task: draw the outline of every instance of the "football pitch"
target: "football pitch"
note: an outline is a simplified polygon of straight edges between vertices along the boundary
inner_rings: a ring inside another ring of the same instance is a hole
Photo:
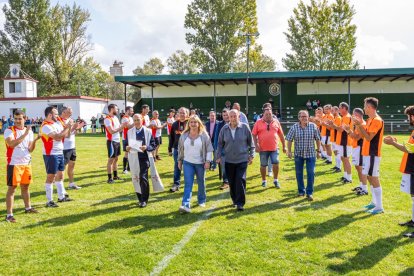
[[[414,275],[414,239],[405,238],[401,234],[414,231],[397,223],[411,219],[411,197],[399,190],[401,175],[399,169],[402,153],[390,146],[383,145],[380,180],[383,188],[385,214],[373,215],[364,212],[363,206],[370,202],[371,196],[357,196],[350,190],[358,184],[356,172],[353,168],[353,184],[342,184],[339,180],[342,174],[329,172],[332,166],[317,160],[314,201],[310,202],[296,196],[297,192],[293,162],[281,153],[279,178],[282,188],[278,191],[272,185],[262,188],[259,172],[259,159],[257,155],[247,173],[247,190],[245,212],[238,212],[232,207],[229,192],[219,190],[220,182],[217,171],[206,173],[207,193],[207,203],[205,208],[197,207],[196,184],[193,193],[191,214],[182,214],[178,212],[182,197],[182,189],[176,193],[169,193],[173,175],[173,159],[167,155],[167,137],[161,147],[161,159],[155,164],[167,191],[155,194],[151,193],[147,208],[139,208],[129,175],[120,175],[124,180],[107,185],[106,164],[107,158],[105,137],[101,135],[86,134],[77,136],[77,159],[75,173],[76,183],[84,188],[77,191],[67,190],[74,201],[60,204],[59,208],[45,208],[45,196],[44,187],[45,173],[41,151],[41,140],[32,156],[34,182],[31,188],[32,205],[39,210],[39,214],[25,214],[21,196],[16,196],[14,213],[17,223],[13,224],[4,221],[5,212],[6,172],[5,158],[2,159],[0,198],[0,234],[1,238],[0,255],[0,275],[90,274],[113,275],[146,275],[150,274],[173,275],[319,275],[346,274],[383,275]],[[396,136],[400,142],[407,140],[408,134]],[[5,157],[5,145],[0,150],[0,156]],[[57,196],[55,188],[54,196],[56,202]],[[16,195],[21,193],[17,188]]]

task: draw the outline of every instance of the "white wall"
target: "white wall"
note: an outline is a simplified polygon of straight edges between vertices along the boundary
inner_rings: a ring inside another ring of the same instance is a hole
[[[366,94],[389,93],[414,93],[414,81],[397,80],[392,82],[388,81],[379,81],[375,82],[371,81],[364,81],[360,82],[356,81],[351,81],[350,86],[350,90],[352,94]],[[348,82],[334,82],[332,81],[328,83],[324,82],[314,82],[313,84],[310,82],[298,82],[297,87],[298,95],[307,95],[330,94],[348,94]]]
[[[81,118],[85,120],[87,124],[91,124],[90,119],[94,116],[97,118],[99,118],[106,108],[106,102],[95,102],[83,100],[79,100],[79,102],[78,106],[80,111],[79,113]],[[73,116],[73,118],[78,118],[74,116]]]
[[[123,100],[110,100],[108,104],[116,104],[118,106],[119,110],[119,112],[124,111],[125,111],[125,101]],[[127,101],[127,106],[129,106],[133,107],[135,104],[133,102]],[[105,108],[104,112],[107,113],[107,106],[105,106]]]
[[[8,80],[4,80],[4,97],[7,98],[13,98],[26,97],[33,98],[37,97],[37,83],[29,80],[21,79],[6,79]],[[21,92],[19,93],[10,93],[9,88],[9,84],[12,82],[20,82],[21,84]]]
[[[163,87],[165,86],[158,87],[154,87],[154,98],[169,98],[192,97],[214,97],[214,90],[213,85],[209,86],[205,85],[198,85],[195,87],[190,85],[181,87],[177,86]],[[216,97],[233,96],[245,96],[246,90],[246,84],[235,85],[237,84],[226,84],[224,87],[220,84],[216,83]],[[151,87],[144,87],[141,91],[142,98],[151,98]],[[249,96],[256,96],[256,85],[249,85]]]

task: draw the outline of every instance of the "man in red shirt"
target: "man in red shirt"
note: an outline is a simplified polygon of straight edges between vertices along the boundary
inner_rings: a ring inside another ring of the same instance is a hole
[[[269,157],[272,163],[274,180],[273,181],[275,187],[279,189],[280,185],[278,181],[279,161],[279,157],[278,144],[279,140],[282,142],[283,152],[286,153],[286,147],[284,135],[282,128],[278,120],[273,118],[271,108],[264,108],[263,118],[257,121],[254,126],[252,133],[254,141],[256,148],[256,152],[260,152],[260,161],[261,165],[260,170],[262,178],[262,186],[266,188],[266,169],[268,162]]]

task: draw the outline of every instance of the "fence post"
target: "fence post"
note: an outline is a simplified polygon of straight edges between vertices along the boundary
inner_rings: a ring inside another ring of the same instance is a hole
[[[393,135],[393,122],[391,120],[391,132]]]

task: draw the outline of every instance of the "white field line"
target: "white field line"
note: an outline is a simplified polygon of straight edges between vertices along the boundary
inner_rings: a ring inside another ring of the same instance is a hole
[[[175,244],[171,252],[162,259],[154,268],[150,275],[159,275],[169,264],[173,258],[180,254],[185,245],[189,242],[204,221],[208,219],[208,218],[216,208],[217,203],[221,201],[229,193],[227,192],[221,194],[215,203],[207,212],[203,213],[197,221],[193,225],[179,242]]]

